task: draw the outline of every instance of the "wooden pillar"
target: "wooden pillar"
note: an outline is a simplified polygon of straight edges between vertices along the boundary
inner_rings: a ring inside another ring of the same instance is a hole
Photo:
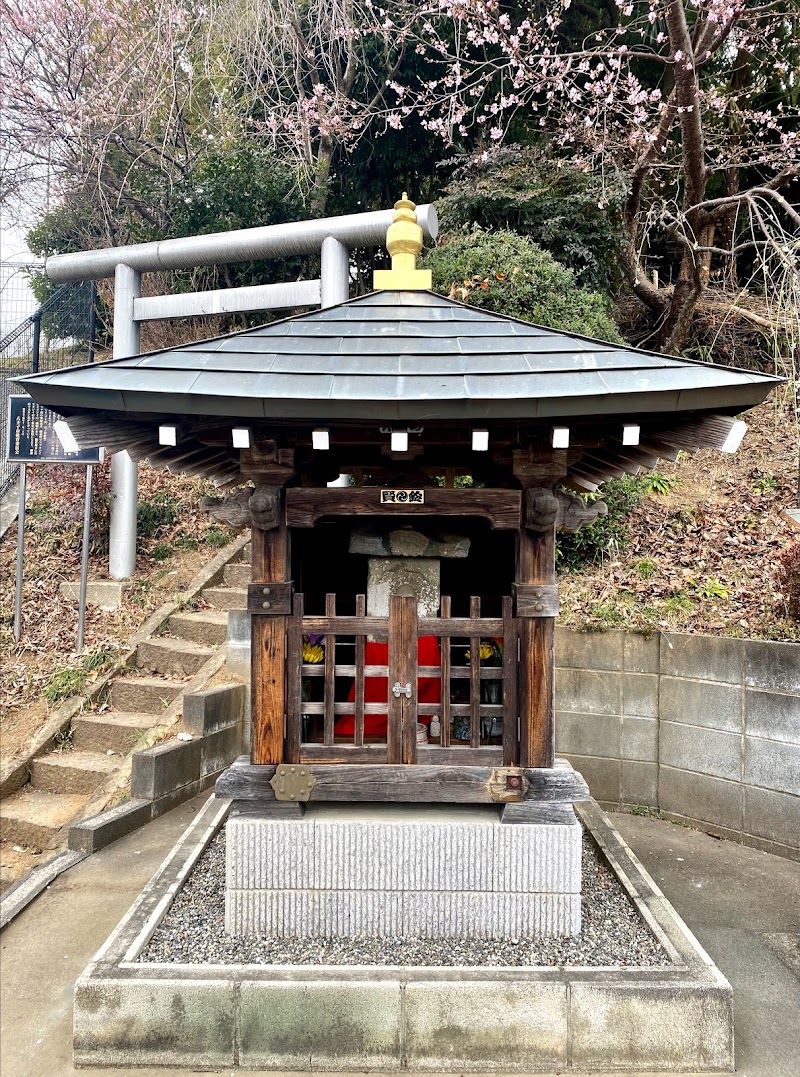
[[[555,620],[557,612],[557,592],[555,566],[555,540],[560,503],[552,488],[567,474],[568,452],[561,450],[520,449],[513,452],[513,471],[523,488],[522,525],[518,535],[516,578],[516,609],[519,639],[519,675],[520,767],[552,768],[554,764],[555,750],[554,692],[555,686]]]
[[[285,669],[288,617],[284,615],[257,615],[252,615],[251,698],[251,763],[256,764],[276,765],[284,762],[284,719],[286,708]],[[285,508],[281,504],[279,525],[267,531],[253,525],[251,535],[252,548],[251,577],[252,583],[267,586],[271,583],[286,583],[290,567],[288,537],[285,519]]]
[[[529,615],[537,613],[536,606],[543,604],[547,608],[551,603],[539,603],[529,597],[538,585],[552,587],[556,584],[555,565],[555,524],[544,532],[533,532],[524,527],[519,532],[516,576],[517,594],[528,596],[524,608],[518,597],[519,673],[518,683],[520,728],[520,767],[549,767],[554,766],[555,746],[554,736],[555,616]]]

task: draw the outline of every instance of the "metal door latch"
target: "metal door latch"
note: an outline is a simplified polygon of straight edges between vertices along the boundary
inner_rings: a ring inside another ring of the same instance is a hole
[[[407,682],[404,687],[399,681],[393,685],[392,690],[393,695],[397,698],[404,694],[408,699],[412,699],[412,687],[411,682]]]

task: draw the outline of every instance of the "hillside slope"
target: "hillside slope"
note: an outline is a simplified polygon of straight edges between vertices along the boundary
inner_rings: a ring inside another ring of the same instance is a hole
[[[627,517],[628,543],[621,551],[610,551],[597,563],[561,577],[561,625],[587,630],[625,627],[800,641],[800,621],[790,616],[787,601],[779,586],[779,554],[799,533],[780,513],[800,504],[798,464],[800,441],[792,394],[787,390],[745,415],[750,428],[738,453],[729,456],[705,450],[674,463],[662,462],[657,473],[668,480],[669,489],[664,494],[650,493]]]

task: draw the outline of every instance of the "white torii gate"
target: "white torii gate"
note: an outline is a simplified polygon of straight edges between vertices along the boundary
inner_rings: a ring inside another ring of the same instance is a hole
[[[114,277],[113,359],[126,358],[140,354],[140,325],[143,321],[214,314],[291,308],[299,306],[331,306],[349,299],[349,251],[355,247],[383,245],[394,214],[392,209],[252,228],[53,256],[46,261],[46,273],[56,284]],[[284,257],[321,252],[321,276],[317,280],[141,298],[141,273]],[[136,553],[137,495],[137,465],[125,451],[112,456],[112,490],[109,571],[113,579],[126,579],[134,572]],[[416,208],[417,219],[427,240],[438,236],[438,221],[434,205],[428,204]]]

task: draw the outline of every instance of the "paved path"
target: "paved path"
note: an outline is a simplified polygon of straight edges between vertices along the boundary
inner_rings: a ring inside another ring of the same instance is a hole
[[[800,1073],[800,865],[716,839],[678,826],[646,818],[615,815],[615,824],[733,985],[735,995],[737,1068],[741,1077],[797,1077]],[[119,1077],[124,1072],[133,1077],[187,1077],[191,1071],[170,1069],[74,1070],[71,1059],[72,984],[137,895],[205,799],[205,795],[181,807],[64,873],[0,934],[0,1011],[2,1018],[0,1073],[5,1077]],[[214,1072],[223,1077],[235,1072],[227,1069]]]

